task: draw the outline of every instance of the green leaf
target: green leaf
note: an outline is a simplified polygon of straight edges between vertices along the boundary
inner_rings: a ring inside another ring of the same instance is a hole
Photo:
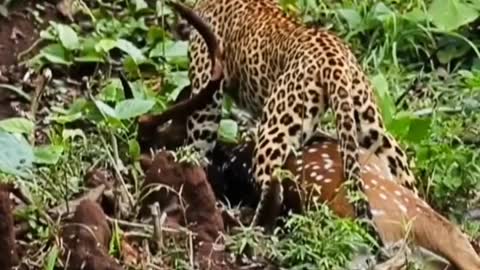
[[[115,109],[115,114],[117,115],[118,119],[127,119],[135,117],[146,113],[154,106],[155,102],[151,100],[133,99],[128,99],[122,101],[118,103]]]
[[[434,0],[428,9],[428,13],[434,24],[440,29],[446,31],[451,31],[456,29],[475,20],[479,15],[478,11],[465,4],[462,3],[458,0]]]
[[[26,177],[30,175],[28,172],[32,168],[32,164],[34,157],[32,148],[24,138],[20,136],[0,131],[0,171],[11,174],[19,176]]]
[[[65,124],[73,122],[78,120],[82,118],[83,116],[84,115],[80,112],[76,112],[78,113],[74,113],[63,115],[59,115],[48,117],[48,119],[56,122],[60,124]]]
[[[38,164],[46,164],[53,165],[57,163],[61,156],[64,150],[64,147],[59,145],[47,145],[43,146],[38,146],[34,148],[34,154],[35,158],[34,162]]]
[[[139,143],[138,142],[136,139],[133,139],[128,141],[129,153],[132,159],[134,160],[138,160],[140,156],[141,152]]]
[[[115,110],[107,104],[102,101],[98,100],[94,100],[94,102],[97,108],[107,116],[110,117],[117,119],[117,115]]]
[[[395,111],[395,104],[389,92],[388,83],[383,74],[379,73],[379,74],[375,75],[371,80],[373,86],[376,91],[377,96],[384,120],[386,126],[391,121],[394,115]]]
[[[70,26],[62,24],[55,24],[55,27],[58,33],[59,40],[66,49],[73,50],[78,49],[80,46],[78,37],[76,33]]]
[[[97,98],[98,98],[104,101],[110,101],[117,102],[123,99],[124,95],[122,90],[123,88],[120,79],[114,78],[113,78],[109,80],[107,85],[103,88],[97,96]]]
[[[417,7],[406,13],[402,16],[405,19],[417,23],[425,21],[428,19],[427,14],[421,9]]]
[[[115,48],[116,44],[116,41],[112,39],[103,39],[99,41],[97,45],[96,43],[95,49],[100,52],[104,52],[108,53],[111,49]]]
[[[384,3],[380,2],[375,5],[373,13],[373,16],[380,21],[384,21],[395,15],[393,11],[387,7]]]
[[[410,127],[412,116],[410,113],[406,112],[399,112],[395,117],[387,126],[387,128],[395,137],[403,139],[404,138],[408,135]]]
[[[180,71],[178,72],[173,72],[171,73],[169,78],[176,86],[176,87],[168,96],[168,100],[171,101],[175,101],[180,93],[184,88],[190,84],[190,81],[188,76],[188,72],[184,71]]]
[[[33,122],[25,118],[15,117],[11,118],[9,118],[4,120],[0,120],[0,129],[11,133],[15,133],[32,134],[34,127],[35,126]]]
[[[47,46],[40,51],[40,55],[50,62],[56,64],[71,65],[72,63],[69,58],[67,50],[60,44],[52,44]]]
[[[59,251],[56,245],[54,245],[48,254],[45,267],[44,269],[47,270],[54,270],[55,268],[56,262],[58,258],[59,252]]]
[[[158,42],[165,38],[164,37],[168,36],[168,33],[161,27],[157,26],[153,26],[149,28],[147,35],[147,42],[149,45],[153,45]]]
[[[165,57],[168,62],[173,65],[186,66],[188,65],[188,59],[187,55],[188,49],[188,41],[178,41],[174,42],[168,39],[167,41],[157,44],[154,49],[151,50],[149,56],[150,58],[157,57]]]
[[[98,54],[90,54],[92,55],[87,55],[76,57],[74,59],[75,62],[88,63],[104,63],[105,61],[104,57],[102,55]]]
[[[134,44],[127,40],[123,39],[118,39],[115,46],[129,55],[138,63],[146,60],[146,59],[141,50],[137,48]]]
[[[233,143],[237,141],[238,128],[238,124],[234,121],[229,119],[224,119],[220,121],[219,133],[220,139],[226,142],[233,142]]]
[[[70,106],[70,107],[67,111],[63,112],[60,112],[64,115],[58,115],[47,117],[47,119],[50,119],[61,124],[65,124],[68,123],[73,122],[80,119],[84,116],[84,112],[90,103],[84,98],[77,98]]]
[[[453,59],[462,57],[463,56],[470,51],[471,47],[464,43],[459,43],[461,44],[451,44],[446,47],[443,49],[437,52],[437,57],[441,64],[446,64],[452,61]]]
[[[123,63],[123,67],[127,74],[137,76],[140,74],[140,70],[138,65],[134,59],[130,56],[128,56],[124,59]]]
[[[142,10],[143,9],[148,8],[148,7],[147,3],[143,0],[133,0],[133,1],[135,5],[136,11]]]
[[[167,59],[171,59],[177,57],[185,57],[187,56],[188,48],[188,41],[178,41],[176,42],[175,42],[165,50],[165,56]]]
[[[415,117],[411,119],[410,124],[409,131],[406,137],[405,138],[408,142],[415,143],[417,144],[426,139],[429,138],[430,134],[432,119],[430,118],[421,118]]]
[[[354,29],[362,22],[362,18],[361,16],[356,10],[352,9],[339,9],[338,12],[346,21],[349,26],[350,29]]]

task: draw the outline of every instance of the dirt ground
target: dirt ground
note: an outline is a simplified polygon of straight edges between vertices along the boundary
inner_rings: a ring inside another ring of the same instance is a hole
[[[0,16],[0,115],[0,120],[10,117],[18,115],[19,108],[24,101],[7,88],[1,86],[2,84],[17,87],[23,84],[22,79],[26,71],[24,66],[19,64],[23,61],[38,51],[36,44],[41,30],[47,26],[50,20],[58,21],[62,20],[62,16],[56,8],[56,1],[16,0],[9,6],[7,18]],[[24,91],[32,90],[25,86]]]

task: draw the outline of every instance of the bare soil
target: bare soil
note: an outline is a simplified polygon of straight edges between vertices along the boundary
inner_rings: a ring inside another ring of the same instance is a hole
[[[13,2],[9,7],[8,17],[0,17],[0,84],[5,84],[17,87],[26,83],[22,81],[27,69],[20,63],[34,54],[38,52],[38,43],[40,32],[48,26],[49,21],[62,21],[61,15],[57,10],[55,5],[57,1],[18,0]],[[25,100],[21,98],[13,92],[4,87],[0,87],[0,120],[19,115],[21,110],[25,110]],[[28,86],[23,90],[29,90]]]

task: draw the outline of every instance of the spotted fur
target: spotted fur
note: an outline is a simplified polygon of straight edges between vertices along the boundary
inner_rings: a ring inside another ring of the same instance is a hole
[[[474,240],[464,233],[454,224],[438,213],[425,202],[410,190],[396,183],[385,162],[374,156],[370,156],[365,148],[359,148],[359,156],[362,161],[361,176],[364,182],[365,193],[372,208],[373,222],[379,235],[374,235],[380,247],[388,248],[399,241],[406,241],[415,247],[414,251],[428,250],[422,255],[427,255],[431,252],[446,259],[458,269],[480,269],[480,257],[476,254]],[[342,167],[340,155],[340,146],[337,140],[320,133],[315,133],[311,139],[307,141],[301,150],[303,154],[301,158],[290,155],[286,162],[285,167],[295,177],[294,181],[283,181],[284,191],[284,209],[282,215],[286,215],[289,210],[298,213],[314,209],[319,204],[326,204],[338,217],[355,217],[352,207],[345,196],[345,190],[342,186]],[[214,159],[208,170],[218,172],[209,176],[209,180],[215,185],[222,185],[222,191],[233,205],[240,203],[250,206],[258,202],[258,198],[252,197],[250,193],[245,193],[249,196],[239,201],[234,191],[249,191],[253,185],[254,176],[251,170],[254,142],[247,137],[244,142],[233,148],[224,148],[220,150],[221,144],[215,147],[220,158]],[[400,269],[387,267],[383,268],[378,265],[375,269]],[[348,269],[367,269],[362,266]],[[408,256],[409,261],[417,256]]]
[[[210,104],[192,114],[187,121],[188,144],[192,144],[202,152],[211,151],[215,145],[221,114],[222,99],[224,92],[232,96],[238,105],[261,120],[257,130],[253,162],[256,182],[263,191],[253,223],[257,225],[268,225],[272,213],[277,213],[282,203],[281,186],[272,175],[275,169],[283,167],[289,153],[300,148],[319,126],[319,119],[330,106],[335,114],[337,135],[339,139],[345,179],[349,180],[349,193],[364,191],[359,175],[358,146],[362,146],[386,161],[392,173],[399,183],[412,187],[415,179],[409,169],[406,155],[394,138],[385,130],[382,118],[378,110],[371,85],[350,49],[337,36],[322,29],[309,28],[284,13],[275,0],[200,0],[194,9],[212,28],[219,42],[224,49],[224,79]],[[190,37],[189,56],[191,60],[189,73],[194,96],[210,81],[211,64],[206,44],[199,33],[193,31]],[[354,204],[358,216],[371,218],[368,202],[360,200]]]

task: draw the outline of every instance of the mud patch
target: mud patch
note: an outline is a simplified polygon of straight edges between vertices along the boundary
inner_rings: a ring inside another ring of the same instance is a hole
[[[0,184],[0,269],[10,269],[19,262],[15,243],[14,228],[14,223],[13,219],[9,188]]]
[[[52,0],[46,1],[21,0],[13,2],[8,8],[8,17],[0,16],[0,84],[5,84],[14,87],[20,82],[25,75],[26,70],[25,66],[20,65],[21,61],[27,59],[38,52],[39,46],[35,46],[39,39],[40,31],[48,26],[49,21],[60,21],[62,17],[57,10],[55,5],[57,1]],[[6,87],[0,86],[0,120],[22,114],[18,112],[25,109],[21,103],[25,101],[11,91]]]
[[[55,6],[55,1],[43,1],[40,5],[40,1],[22,0],[24,1],[14,1],[15,3],[9,9],[9,13],[8,18],[0,17],[0,41],[0,66],[11,66],[18,63],[17,57],[28,49],[38,40],[40,31],[47,26],[49,21],[52,20],[59,21],[60,15]],[[30,52],[35,53],[35,48]]]
[[[123,269],[108,255],[107,251],[112,233],[106,219],[104,212],[98,204],[90,200],[85,200],[80,203],[73,218],[70,223],[65,224],[62,233],[62,237],[65,249],[63,256],[64,263],[68,265],[67,269],[74,270],[78,269],[91,270],[118,270]]]

